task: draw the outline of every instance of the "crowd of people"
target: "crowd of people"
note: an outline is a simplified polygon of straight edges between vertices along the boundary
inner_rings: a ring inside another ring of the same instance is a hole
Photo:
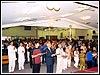
[[[98,66],[98,40],[94,39],[95,40],[73,40],[75,39],[70,40],[66,38],[66,39],[49,40],[43,39],[27,39],[25,38],[24,40],[20,39],[8,40],[2,40],[2,52],[7,52],[9,59],[9,69],[8,67],[9,72],[14,72],[15,66],[16,65],[15,62],[18,61],[18,65],[19,70],[23,70],[24,68],[24,64],[30,63],[30,68],[32,68],[32,73],[40,73],[41,65],[42,64],[46,63],[47,73],[53,73],[54,65],[55,61],[57,64],[56,69],[56,73],[62,73],[62,71],[67,69],[72,66],[72,62],[74,62],[74,66],[75,68],[79,68],[79,70],[83,70]]]

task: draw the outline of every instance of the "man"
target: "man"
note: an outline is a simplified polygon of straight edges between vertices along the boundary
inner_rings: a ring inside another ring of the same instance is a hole
[[[20,46],[18,48],[18,60],[19,66],[19,70],[24,69],[25,55],[24,57],[25,49],[23,46],[23,44],[24,43],[20,42]]]
[[[32,68],[32,59],[31,54],[35,47],[35,46],[32,42],[31,47],[29,47],[28,52],[29,50],[29,54],[30,62],[30,68]]]
[[[14,45],[13,47],[13,42],[12,40],[7,48],[8,49],[8,53],[9,65],[9,72],[14,72],[15,67],[16,55],[17,49],[16,49]]]
[[[57,64],[56,69],[56,73],[62,73],[62,69],[63,69],[62,65],[63,57],[63,50],[61,42],[60,44],[59,42],[58,47],[56,50],[56,53],[51,56],[57,56]],[[66,62],[65,60],[64,62]],[[65,65],[64,64],[64,66],[65,66]],[[66,67],[67,67],[67,66],[66,65]]]
[[[42,45],[40,49],[41,53],[45,53],[45,50],[47,47],[47,42],[45,42],[43,46]],[[44,64],[46,62],[45,57],[46,59],[46,55],[44,54],[42,57],[42,64]]]
[[[78,68],[79,58],[79,54],[78,47],[76,47],[76,50],[74,52],[74,62],[75,60],[74,67],[77,68]]]
[[[88,70],[90,68],[92,68],[92,60],[93,62],[92,57],[92,53],[90,48],[89,52],[86,53],[87,65]]]
[[[47,69],[47,73],[53,73],[53,69],[54,61],[54,57],[51,55],[55,53],[54,52],[51,48],[51,42],[49,40],[47,43],[47,48],[45,49],[47,53],[46,54],[46,63]]]

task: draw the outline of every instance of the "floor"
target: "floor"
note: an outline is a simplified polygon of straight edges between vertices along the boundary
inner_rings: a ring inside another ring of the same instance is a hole
[[[14,73],[26,73],[24,74],[29,73],[27,74],[31,73],[30,74],[32,73],[32,69],[30,68],[30,64],[28,63],[29,64],[25,64],[25,69],[24,70],[20,70],[19,72],[18,68],[18,64],[16,62],[16,65]],[[79,70],[80,69],[75,69],[77,68],[73,67],[73,63],[72,61],[72,66],[66,70],[63,70],[63,73],[71,73]],[[9,73],[8,70],[8,65],[2,65],[2,72],[3,74],[8,73]],[[40,73],[46,73],[46,64],[41,64]],[[54,74],[56,71],[56,62],[54,65]]]
[[[25,62],[25,69],[24,70],[20,70],[19,72],[18,67],[18,63],[16,61],[16,65],[14,73],[17,74],[32,74],[32,69],[30,68],[30,64],[28,63],[27,65]],[[62,70],[64,71],[61,73],[66,74],[76,74],[78,73],[74,73],[80,70],[78,69],[73,66],[74,64],[74,62],[72,62],[71,65],[71,67],[66,70]],[[8,65],[2,65],[2,66],[1,70],[2,74],[8,74],[9,73],[8,70]],[[42,74],[46,74],[46,64],[41,64],[40,73]],[[56,63],[55,61],[54,68],[54,72],[52,72],[56,74]]]

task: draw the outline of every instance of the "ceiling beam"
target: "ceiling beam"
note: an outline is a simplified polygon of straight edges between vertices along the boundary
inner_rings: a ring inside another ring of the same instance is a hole
[[[73,2],[75,3],[88,6],[98,9],[98,8],[99,7],[95,6],[88,4],[83,3],[79,2]]]

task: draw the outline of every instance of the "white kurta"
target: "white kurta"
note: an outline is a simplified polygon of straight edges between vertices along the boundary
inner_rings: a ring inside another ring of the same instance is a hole
[[[68,60],[67,53],[63,51],[62,55],[67,57],[63,57],[62,64],[62,68],[63,70],[67,69],[67,62]]]
[[[79,60],[79,51],[75,52],[77,51],[74,51],[74,61],[75,61],[74,65],[77,69],[78,66]]]
[[[57,56],[57,64],[56,69],[56,73],[62,73],[62,58],[63,60],[62,55],[63,48],[59,49],[61,48],[57,48],[56,50],[56,54],[60,54],[58,55]]]
[[[72,46],[71,45],[66,48],[66,52],[68,57],[67,58],[67,67],[71,67],[71,48]]]
[[[15,47],[10,45],[6,48],[8,49],[8,53],[9,65],[9,72],[13,72],[15,68],[15,64],[16,56],[17,49],[15,48],[13,48]]]
[[[25,55],[24,57],[25,49],[26,48],[19,46],[18,49],[18,60],[19,66],[19,70],[24,69]]]

